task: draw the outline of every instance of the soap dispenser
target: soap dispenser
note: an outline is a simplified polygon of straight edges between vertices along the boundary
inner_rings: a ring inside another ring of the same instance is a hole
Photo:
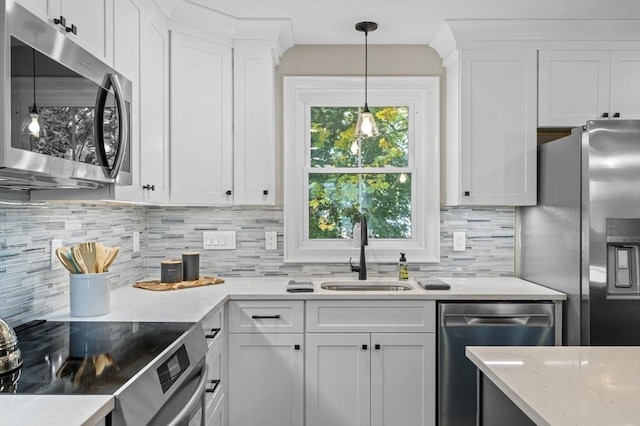
[[[400,258],[398,262],[398,278],[401,280],[407,280],[409,277],[409,273],[408,264],[405,255],[405,253],[400,253]]]

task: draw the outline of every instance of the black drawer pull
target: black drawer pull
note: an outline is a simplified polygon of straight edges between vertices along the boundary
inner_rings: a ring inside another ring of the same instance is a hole
[[[155,185],[152,185],[148,184],[143,186],[142,185],[142,189],[146,190],[155,191]]]
[[[222,330],[219,328],[211,328],[211,330],[209,334],[205,334],[205,337],[210,339],[214,339],[219,333]]]
[[[375,344],[374,348],[376,349],[374,350],[380,350],[381,346],[380,344]]]
[[[65,27],[66,29],[66,19],[65,17],[61,15],[59,19],[58,18],[54,18],[54,24],[59,25],[61,25]]]
[[[280,319],[280,315],[276,314],[277,315],[252,315],[251,319]]]
[[[296,344],[295,346],[294,344],[294,350],[300,350],[300,345]]]
[[[263,195],[267,196],[269,192],[268,190],[264,190],[263,193]]]
[[[224,193],[229,196],[232,195],[232,191],[230,190],[228,190]]]
[[[368,345],[364,344],[362,346],[362,350],[366,350],[368,349]]]
[[[615,112],[617,113],[614,113],[613,117],[615,118],[619,118],[621,116],[619,112]]]
[[[70,32],[74,34],[75,35],[77,35],[77,28],[75,24],[72,24],[71,27],[65,27],[66,32]]]
[[[602,118],[607,118],[609,117],[609,113],[606,112],[602,114]]]
[[[464,194],[464,196],[470,196],[470,192],[469,191],[465,191]]]
[[[214,380],[207,381],[211,384],[213,384],[213,387],[211,388],[206,388],[205,392],[208,393],[214,393],[218,387],[220,383],[220,380],[218,379]]]

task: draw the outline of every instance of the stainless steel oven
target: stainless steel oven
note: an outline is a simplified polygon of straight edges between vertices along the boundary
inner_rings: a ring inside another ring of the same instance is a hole
[[[130,136],[130,123],[132,92],[132,83],[87,51],[18,4],[14,3],[5,12],[0,51],[3,60],[0,69],[0,90],[3,94],[0,122],[0,186],[15,189],[64,188],[93,188],[110,184],[131,185]]]
[[[102,322],[79,321],[75,322],[38,321],[15,328],[23,363],[15,375],[16,382],[3,388],[4,393],[51,395],[114,395],[115,408],[108,417],[111,425],[205,425],[205,389],[207,374],[206,354],[207,346],[202,326],[198,323]]]

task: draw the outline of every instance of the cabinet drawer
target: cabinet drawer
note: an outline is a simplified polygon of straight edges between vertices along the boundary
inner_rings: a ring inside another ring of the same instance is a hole
[[[381,301],[377,300],[365,301],[337,300],[339,301],[307,301],[306,310],[306,331],[314,333],[323,332],[434,332],[436,319],[435,308],[435,301],[402,300],[394,301]]]
[[[229,333],[302,333],[304,328],[303,324],[304,318],[304,302],[300,301],[282,301],[273,300],[268,301],[229,301]]]
[[[203,327],[209,348],[221,341],[223,337],[224,333],[224,306],[211,311],[201,322]]]

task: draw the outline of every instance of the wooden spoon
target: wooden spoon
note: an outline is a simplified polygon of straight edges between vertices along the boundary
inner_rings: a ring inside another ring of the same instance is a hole
[[[58,259],[63,266],[71,273],[75,274],[79,272],[75,264],[70,261],[68,257],[69,249],[65,247],[58,247],[55,252]]]
[[[112,247],[109,252],[107,256],[105,261],[103,270],[106,272],[110,269],[109,268],[115,259],[118,254],[120,250],[120,247]]]

